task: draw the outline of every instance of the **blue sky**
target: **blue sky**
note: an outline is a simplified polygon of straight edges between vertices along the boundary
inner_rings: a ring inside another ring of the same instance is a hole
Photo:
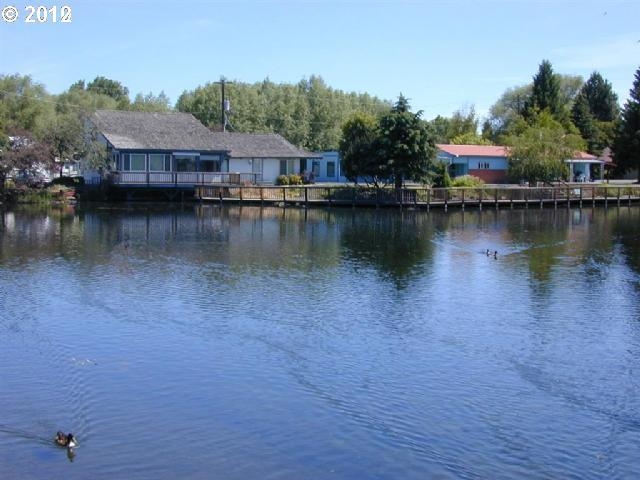
[[[595,69],[611,82],[623,104],[631,87],[635,70],[640,66],[640,2],[636,0],[610,1],[522,1],[374,1],[370,0],[332,1],[278,1],[142,0],[126,1],[66,0],[39,5],[70,5],[73,15],[71,23],[25,23],[26,5],[38,5],[32,1],[0,0],[0,7],[16,6],[20,17],[13,24],[0,20],[0,74],[29,74],[53,93],[61,93],[79,78],[89,81],[100,75],[120,81],[132,94],[164,91],[174,103],[182,92],[223,77],[251,83],[268,78],[275,82],[295,83],[313,74],[322,76],[330,87],[347,91],[365,92],[386,99],[395,99],[401,93],[408,97],[414,110],[422,109],[426,120],[474,105],[481,117],[506,89],[530,82],[543,58],[550,60],[557,73],[589,76]]]

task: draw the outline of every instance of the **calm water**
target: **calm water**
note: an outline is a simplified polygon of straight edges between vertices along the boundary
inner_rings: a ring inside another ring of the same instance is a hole
[[[0,221],[0,479],[175,479],[383,479],[640,478],[640,207],[572,210],[413,212],[362,210],[320,210],[203,206],[142,206],[136,207],[1,212]],[[81,443],[72,462],[50,439],[58,429],[74,432]],[[497,260],[484,254],[486,248],[499,251]]]

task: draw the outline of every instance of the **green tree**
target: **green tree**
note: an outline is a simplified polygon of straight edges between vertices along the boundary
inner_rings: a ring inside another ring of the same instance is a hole
[[[86,85],[86,90],[96,93],[106,95],[116,100],[118,109],[126,109],[130,106],[129,92],[128,88],[124,86],[119,82],[102,76],[98,76],[91,82]]]
[[[466,132],[455,137],[451,139],[449,143],[459,145],[491,145],[492,143],[491,141],[478,134],[474,132]]]
[[[54,104],[51,97],[42,85],[33,81],[31,76],[13,75],[0,75],[0,135],[6,136],[10,130],[17,130],[31,132],[37,129],[42,122],[43,117],[52,113],[54,108]]]
[[[560,90],[560,79],[553,71],[551,63],[547,60],[543,60],[539,67],[538,73],[533,77],[533,81],[531,94],[525,104],[524,113],[526,118],[532,118],[536,112],[541,112],[548,109],[555,118],[562,114],[562,108]]]
[[[342,171],[347,179],[357,183],[359,177],[364,179],[366,183],[378,187],[383,180],[382,175],[375,148],[378,133],[376,119],[372,115],[363,113],[356,113],[342,125],[342,135],[339,146],[339,150],[341,158]]]
[[[81,120],[80,116],[76,113],[68,113],[66,114],[57,114],[44,126],[42,136],[44,141],[49,145],[54,158],[58,163],[60,176],[62,176],[62,169],[65,161],[75,160],[79,159],[83,152],[85,147],[85,136],[84,125]]]
[[[516,120],[523,117],[526,101],[531,96],[532,84],[507,89],[490,109],[488,118],[483,128],[483,137],[488,138],[498,144],[502,143],[501,138],[508,133],[512,125]]]
[[[585,96],[581,95],[580,94],[574,103],[572,110],[572,116],[573,122],[579,131],[582,137],[587,143],[587,152],[594,153],[600,145],[600,136],[596,121],[590,110],[588,101]]]
[[[610,122],[616,120],[619,114],[618,98],[613,89],[611,83],[606,80],[597,72],[593,72],[587,81],[582,87],[578,95],[586,99],[589,106],[589,110],[596,120],[604,122]]]
[[[446,144],[453,143],[453,139],[460,137],[473,138],[477,135],[479,120],[476,115],[474,105],[468,107],[464,107],[454,112],[451,117],[446,118],[439,115],[428,123],[434,137],[434,142]]]
[[[626,102],[616,129],[613,145],[613,157],[619,172],[623,173],[635,168],[638,170],[638,181],[640,184],[640,66],[635,73],[635,79],[631,88],[629,98]]]
[[[145,95],[138,93],[135,98],[133,103],[130,104],[130,109],[134,111],[155,112],[167,112],[171,111],[170,100],[162,90],[159,95],[155,95],[151,92]]]
[[[614,123],[619,115],[617,96],[613,91],[611,84],[595,71],[582,87],[576,98],[572,108],[572,118],[574,123],[587,143],[587,150],[594,154],[600,154],[604,148],[609,147],[612,143],[614,131]]]
[[[521,133],[507,137],[506,143],[509,148],[509,175],[514,182],[526,178],[531,184],[540,181],[549,182],[567,178],[568,168],[565,161],[584,148],[584,142],[579,135],[566,133],[564,128],[548,111],[544,111],[535,117],[532,122],[525,127]]]
[[[445,144],[449,143],[449,127],[450,119],[439,115],[429,122],[429,125],[431,129],[435,143],[441,144]]]
[[[488,117],[482,127],[482,136],[496,144],[504,143],[503,137],[513,133],[513,127],[526,113],[525,109],[533,93],[533,83],[507,89],[490,109]],[[582,77],[569,75],[554,74],[558,81],[558,92],[562,123],[568,127],[569,111],[583,83]]]
[[[365,94],[348,93],[330,88],[319,76],[312,76],[295,84],[276,84],[268,79],[252,84],[235,81],[227,83],[225,96],[231,103],[230,121],[233,130],[241,132],[254,133],[272,132],[280,134],[293,143],[311,150],[330,150],[338,148],[341,133],[340,126],[355,112],[370,113],[376,115],[389,109],[390,104]],[[194,90],[182,92],[175,107],[179,111],[191,113],[211,129],[220,129],[221,101],[220,85],[216,83],[209,83]]]
[[[418,181],[424,181],[432,171],[437,149],[427,124],[421,120],[422,110],[412,114],[408,101],[401,94],[398,100],[390,112],[381,117],[379,123],[379,138],[377,146],[381,166],[388,172],[394,181],[396,189],[400,189],[406,179]]]

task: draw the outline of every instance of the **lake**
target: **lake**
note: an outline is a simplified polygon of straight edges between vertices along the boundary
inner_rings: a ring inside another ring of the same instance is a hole
[[[560,209],[433,211],[271,208],[207,205],[124,205],[7,210],[0,213],[0,479],[135,479],[387,479],[640,478],[640,207]],[[80,443],[73,457],[51,441],[57,430],[72,431]]]

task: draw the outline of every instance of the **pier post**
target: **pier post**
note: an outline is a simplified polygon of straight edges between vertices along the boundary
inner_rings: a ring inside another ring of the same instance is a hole
[[[539,201],[540,209],[544,208],[543,207],[543,193],[544,193],[542,189],[539,189]]]
[[[583,187],[580,187],[579,201],[579,205],[581,209],[583,205]]]

